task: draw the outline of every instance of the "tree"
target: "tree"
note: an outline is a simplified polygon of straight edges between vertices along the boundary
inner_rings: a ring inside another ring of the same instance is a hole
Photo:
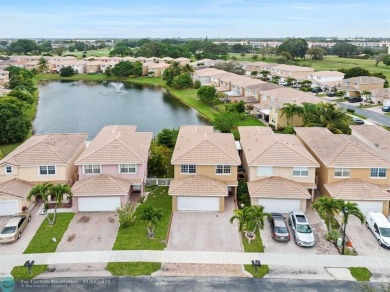
[[[291,125],[293,121],[293,118],[296,114],[299,118],[300,117],[303,115],[303,108],[300,106],[296,104],[286,103],[281,110],[282,110],[282,112],[281,116],[283,116],[285,115],[287,119],[287,124],[290,125]]]
[[[8,93],[8,96],[16,97],[19,100],[26,103],[31,104],[34,102],[34,98],[32,94],[25,89],[18,89],[16,88],[12,90],[12,91]]]
[[[31,128],[31,123],[24,115],[21,107],[16,104],[13,104],[11,100],[6,100],[3,98],[0,102],[0,143],[3,144],[22,142],[25,138],[29,132]]]
[[[166,83],[168,86],[172,86],[174,78],[184,72],[184,68],[183,67],[179,62],[175,61],[171,63],[170,68],[169,66],[166,70],[165,68],[162,78],[162,79],[166,81]]]
[[[382,61],[386,66],[390,66],[390,54],[386,54],[383,58]]]
[[[346,57],[353,54],[357,52],[357,47],[347,42],[339,42],[335,44],[332,49],[332,54],[336,55],[340,57]]]
[[[360,220],[361,224],[364,224],[365,220],[365,216],[364,215],[359,208],[357,203],[348,201],[340,200],[339,199],[338,210],[339,212],[343,212],[343,211],[346,207],[348,210],[348,211],[345,215],[343,222],[344,224],[343,226],[348,223],[348,220],[351,215],[355,216],[356,217]]]
[[[257,228],[259,231],[264,229],[264,217],[269,215],[269,214],[264,212],[264,206],[258,205],[254,205],[250,207],[250,220],[253,220],[254,224],[254,228],[252,232],[255,234]]]
[[[48,61],[43,57],[41,57],[38,62],[38,66],[37,68],[39,73],[44,73],[48,71],[49,69],[48,65]]]
[[[54,209],[53,213],[53,217],[51,225],[55,223],[56,217],[57,209],[62,203],[64,199],[64,196],[66,196],[66,200],[70,200],[73,196],[73,194],[69,185],[65,184],[54,184],[56,185],[51,185],[48,191],[51,198],[51,201],[55,201]]]
[[[213,124],[216,129],[223,133],[230,133],[232,128],[232,127],[236,125],[239,119],[239,114],[235,112],[229,112],[225,111],[217,114],[215,116]]]
[[[217,69],[233,73],[240,75],[244,75],[245,74],[245,70],[243,68],[239,63],[233,61],[229,61],[227,62],[223,62],[215,64],[214,67]]]
[[[30,191],[27,197],[27,200],[30,201],[34,197],[36,200],[38,196],[40,196],[43,202],[43,206],[45,211],[46,217],[50,225],[54,225],[54,220],[50,219],[49,215],[47,211],[49,207],[48,202],[48,198],[50,190],[52,186],[52,184],[48,182],[44,182],[44,183],[34,186]]]
[[[163,128],[157,135],[157,140],[159,145],[164,145],[169,148],[173,149],[175,146],[179,131],[180,130],[173,128],[174,129]]]
[[[154,230],[156,225],[160,222],[163,217],[163,214],[161,210],[157,209],[152,206],[148,206],[142,210],[140,218],[145,221],[146,221],[146,226],[149,238],[154,238]]]
[[[30,53],[34,51],[38,51],[39,53],[39,48],[35,41],[26,39],[20,39],[13,42],[11,43],[8,48],[8,53],[11,54],[26,54]]]
[[[65,66],[60,69],[60,76],[65,77],[70,77],[76,74],[77,74],[77,70],[74,70],[73,67],[69,66]]]
[[[126,228],[134,224],[136,220],[136,216],[135,214],[136,208],[132,206],[132,205],[129,201],[126,205],[121,208],[117,208],[118,218],[118,220],[120,224],[120,228]]]
[[[249,210],[250,207],[245,207],[241,209],[234,210],[233,214],[235,214],[230,218],[229,222],[232,223],[236,220],[238,221],[239,231],[247,231],[249,228],[249,223],[250,219]]]
[[[259,55],[255,54],[251,57],[251,59],[256,61],[257,59],[258,61],[258,56]]]
[[[59,56],[62,56],[63,54],[66,50],[64,47],[60,47],[56,48],[52,51]]]
[[[112,68],[111,73],[115,76],[122,78],[127,78],[130,76],[141,76],[142,74],[142,63],[139,62],[121,61]]]
[[[312,206],[321,216],[321,217],[325,217],[325,223],[327,224],[328,230],[330,233],[332,231],[332,227],[331,223],[333,218],[334,218],[335,213],[339,211],[339,207],[340,203],[339,200],[324,196],[321,196],[314,202]]]
[[[366,97],[366,101],[369,102],[371,102],[371,98],[372,94],[370,91],[366,90],[364,90],[361,94],[361,95]]]
[[[323,60],[323,57],[326,52],[324,49],[317,47],[311,47],[311,48],[307,50],[307,55],[310,55],[312,60]]]
[[[289,38],[281,44],[278,48],[277,53],[285,52],[289,53],[292,57],[292,59],[296,58],[297,57],[304,58],[307,50],[308,50],[308,45],[306,41],[306,40],[299,38]]]
[[[161,177],[165,176],[168,172],[168,167],[172,152],[169,148],[164,145],[159,145],[154,141],[153,141],[150,148],[150,153],[148,161],[148,171],[149,175],[157,177]]]
[[[207,86],[201,86],[197,91],[197,96],[201,101],[206,103],[208,104],[212,104],[216,101],[217,97],[217,92],[215,87],[205,85]]]
[[[244,101],[241,100],[241,101],[236,102],[225,105],[226,111],[231,112],[240,113],[244,113],[246,109]]]
[[[179,75],[174,77],[172,83],[172,87],[174,87],[176,89],[185,89],[193,86],[193,84],[191,76],[187,73],[182,73]]]
[[[0,159],[2,159],[4,157],[2,152],[0,150]]]
[[[349,69],[348,68],[345,72],[345,76],[344,77],[345,79],[354,77],[365,76],[370,76],[370,72],[367,70],[360,67],[353,67]]]
[[[388,54],[380,53],[382,54],[378,54],[374,56],[374,58],[376,62],[375,61],[375,66],[379,66],[377,65],[381,62],[383,62],[384,57]]]

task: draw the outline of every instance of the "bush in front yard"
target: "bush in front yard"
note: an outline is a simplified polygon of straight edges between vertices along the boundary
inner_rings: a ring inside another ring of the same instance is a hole
[[[125,228],[129,227],[135,223],[136,219],[135,213],[135,209],[131,204],[129,201],[124,207],[120,208],[117,209],[118,216],[118,220],[120,224],[120,228]]]
[[[332,242],[336,242],[339,237],[341,236],[339,231],[333,229],[333,230],[327,233],[326,238],[327,240]]]

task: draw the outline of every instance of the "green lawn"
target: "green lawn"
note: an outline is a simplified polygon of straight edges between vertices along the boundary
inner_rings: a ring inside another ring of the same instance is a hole
[[[245,270],[251,274],[255,278],[261,278],[265,276],[265,275],[269,273],[269,269],[268,265],[263,265],[257,269],[257,272],[255,272],[255,270],[253,266],[251,265],[244,265]]]
[[[390,112],[388,112],[384,114],[387,116],[390,116]]]
[[[129,263],[125,262],[110,262],[107,266],[107,270],[112,273],[113,276],[141,276],[145,275],[148,276],[152,274],[153,272],[158,271],[161,267],[161,263],[155,263],[137,262],[133,262]]]
[[[27,267],[21,266],[15,266],[11,272],[12,277],[13,275],[14,280],[29,280],[46,271],[48,266],[46,265],[33,265],[32,270],[30,275]]]
[[[239,121],[237,125],[238,126],[264,126],[266,125],[254,116],[250,115],[246,115],[244,119]]]
[[[58,213],[57,216],[56,221],[54,225],[49,225],[47,219],[44,220],[32,239],[26,250],[24,252],[25,254],[36,253],[48,253],[55,252],[57,247],[61,240],[70,223],[74,216],[74,213]],[[52,238],[56,238],[56,242],[52,242]]]
[[[363,267],[351,267],[349,269],[353,277],[358,281],[370,281],[370,279],[372,275],[370,271],[367,268]]]
[[[172,200],[168,193],[168,187],[159,187],[150,193],[145,203],[140,206],[136,211],[137,220],[135,224],[129,228],[119,229],[113,248],[113,250],[162,250],[166,247],[166,243],[172,210]],[[152,206],[161,209],[163,213],[163,220],[155,227],[155,239],[149,239],[147,235],[146,225],[144,221],[140,219],[141,210],[147,206]]]
[[[35,80],[39,81],[52,80],[65,80],[76,81],[80,80],[89,81],[117,81],[121,79],[113,76],[108,77],[104,74],[76,74],[70,77],[62,77],[58,74],[51,74],[45,73],[47,74],[39,74],[35,76]]]
[[[248,240],[244,235],[244,233],[241,233],[243,246],[244,246],[244,252],[257,252],[262,253],[264,252],[264,248],[261,237],[259,231],[256,231],[256,239],[251,241],[250,245],[248,242]]]
[[[109,56],[109,53],[110,49],[108,48],[103,48],[105,49],[91,50],[87,51],[87,57],[93,56],[98,57],[105,56]],[[82,59],[83,51],[75,51],[73,52],[67,51],[62,54],[64,55],[75,55],[78,59]]]
[[[7,155],[20,145],[23,142],[17,142],[19,143],[7,144],[0,145],[0,150],[4,157]]]

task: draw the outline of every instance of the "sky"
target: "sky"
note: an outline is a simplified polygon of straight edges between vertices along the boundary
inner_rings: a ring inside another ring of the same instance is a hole
[[[176,1],[166,0],[162,1],[138,0],[68,0],[64,1],[52,0],[0,0],[0,38],[141,38],[145,37],[156,38],[171,38],[175,37],[188,38],[246,38],[333,36],[342,37],[390,37],[390,0],[291,0],[246,1],[242,0],[184,0]]]

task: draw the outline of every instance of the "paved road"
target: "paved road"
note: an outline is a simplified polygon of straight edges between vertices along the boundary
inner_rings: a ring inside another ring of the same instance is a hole
[[[390,127],[390,117],[365,109],[362,109],[356,106],[351,105],[344,103],[338,103],[339,106],[344,108],[347,109],[347,108],[354,109],[357,114],[365,116],[378,124],[388,126]]]
[[[364,285],[369,285],[350,281],[336,281],[302,280],[270,279],[224,278],[215,278],[209,277],[191,278],[173,277],[169,278],[159,277],[115,277],[111,278],[71,278],[55,280],[44,282],[25,281],[16,283],[15,291],[35,291],[55,291],[68,291],[72,292],[81,291],[138,291],[147,292],[151,291],[166,292],[180,292],[184,291],[189,292],[230,291],[288,291],[293,292],[330,291],[334,292],[343,291],[368,291],[363,289]],[[368,284],[372,287],[380,288],[380,284]]]

